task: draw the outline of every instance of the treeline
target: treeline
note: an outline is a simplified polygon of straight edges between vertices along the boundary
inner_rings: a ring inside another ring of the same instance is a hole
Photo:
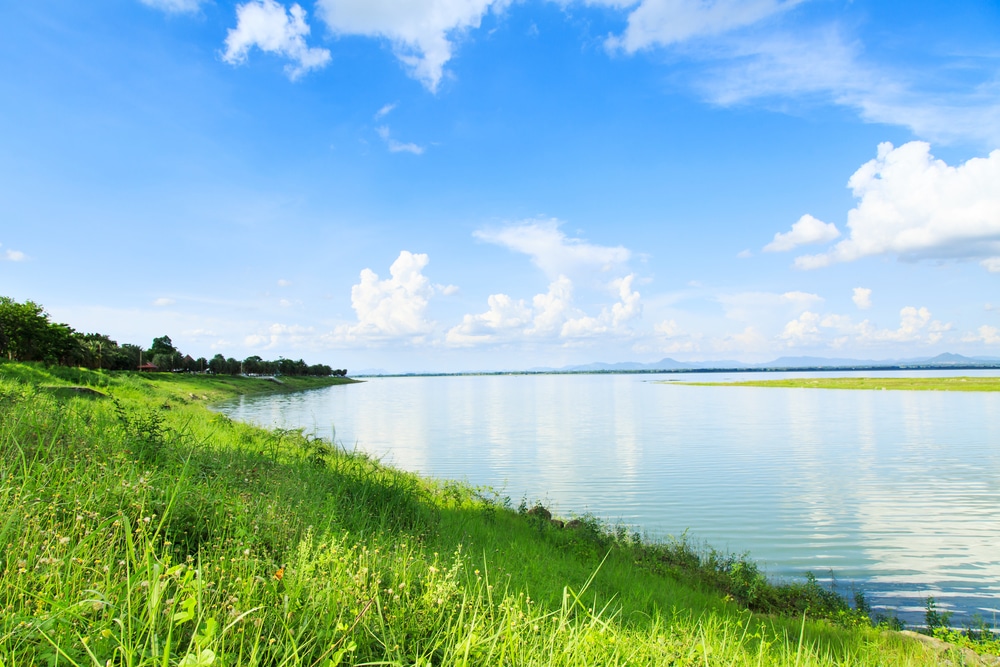
[[[21,303],[7,297],[0,297],[0,358],[12,361],[39,361],[47,364],[110,370],[125,370],[207,372],[216,374],[346,376],[346,369],[334,369],[324,364],[309,365],[302,360],[279,359],[273,361],[265,360],[256,355],[240,360],[218,354],[209,360],[204,357],[196,359],[179,351],[168,336],[156,337],[149,348],[131,344],[121,344],[104,334],[78,332],[66,324],[52,322],[42,306],[29,300]]]

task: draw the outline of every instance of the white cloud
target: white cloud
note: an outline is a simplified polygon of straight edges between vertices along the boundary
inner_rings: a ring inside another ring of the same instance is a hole
[[[748,249],[745,249],[737,253],[737,258],[744,259],[752,257],[753,255],[752,251]]]
[[[928,344],[937,343],[943,339],[944,333],[952,329],[952,324],[934,320],[930,311],[925,307],[906,306],[900,310],[900,323],[898,329],[878,329],[867,319],[855,324],[850,317],[845,315],[830,315],[823,318],[820,326],[836,331],[859,344],[892,343],[914,342]]]
[[[6,249],[0,259],[8,261],[17,262],[23,261],[27,259],[27,256],[23,252],[15,250]]]
[[[1000,257],[991,257],[981,261],[980,264],[990,272],[993,273],[1000,273]]]
[[[237,7],[237,27],[229,30],[225,41],[226,49],[222,59],[234,65],[246,62],[250,50],[254,47],[289,59],[293,62],[285,67],[286,73],[293,81],[312,69],[322,68],[329,63],[331,56],[327,49],[306,46],[305,38],[311,31],[306,22],[306,13],[299,4],[294,4],[288,9],[274,0],[251,0]]]
[[[435,291],[429,279],[421,272],[429,263],[428,255],[412,253],[404,249],[390,267],[390,278],[381,281],[375,272],[367,268],[360,272],[360,282],[352,287],[352,307],[359,318],[356,324],[337,327],[333,334],[334,341],[350,341],[358,339],[379,340],[402,338],[421,339],[433,329],[433,323],[426,319],[427,304]]]
[[[505,294],[493,294],[488,299],[489,309],[484,313],[464,316],[462,322],[449,330],[446,339],[449,344],[465,346],[486,343],[492,343],[524,337],[555,337],[560,334],[566,321],[582,314],[573,307],[573,284],[566,276],[560,276],[550,284],[547,293],[535,295],[529,308],[523,300],[515,300]]]
[[[200,8],[201,0],[139,0],[144,4],[150,7],[171,13],[191,13],[196,12]]]
[[[990,345],[1000,345],[1000,330],[996,327],[984,325],[979,327],[976,333],[969,333],[962,337],[962,342],[981,342]]]
[[[516,300],[505,294],[492,294],[488,300],[489,309],[485,313],[465,315],[461,323],[449,330],[446,339],[449,344],[464,346],[487,343],[494,343],[518,339],[548,339],[563,342],[611,334],[630,335],[628,324],[641,315],[640,294],[631,288],[636,277],[631,274],[611,282],[609,287],[617,292],[618,300],[609,307],[603,307],[598,315],[588,315],[574,305],[574,289],[572,281],[567,276],[560,276],[549,284],[547,293],[535,295],[529,307],[523,300]]]
[[[708,48],[688,53],[695,58],[711,63],[699,69],[696,84],[717,104],[730,105],[755,100],[790,98],[826,101],[854,109],[865,121],[909,127],[916,135],[936,141],[972,140],[994,147],[1000,140],[1000,95],[992,71],[983,70],[981,84],[943,91],[933,83],[950,78],[946,62],[938,72],[925,66],[911,71],[887,69],[864,59],[862,42],[852,37],[844,37],[837,26],[823,26],[817,29],[799,29],[793,34],[769,30],[717,40]]]
[[[667,46],[694,38],[716,35],[756,23],[772,15],[785,11],[798,4],[800,0],[717,0],[644,0],[629,14],[627,27],[623,35],[610,37],[605,44],[612,50],[623,50],[629,54],[653,46]],[[604,3],[619,6],[633,4],[613,1]]]
[[[488,297],[488,309],[485,313],[474,315],[466,314],[461,322],[446,333],[446,341],[450,344],[460,346],[496,342],[512,335],[518,330],[529,324],[532,319],[532,310],[526,306],[523,300],[516,301],[506,294],[495,294]]]
[[[366,36],[386,39],[390,42],[397,57],[415,78],[422,82],[432,92],[436,91],[444,75],[444,66],[452,57],[455,39],[467,30],[479,27],[483,17],[489,9],[501,10],[509,4],[509,0],[409,0],[403,3],[396,0],[317,0],[318,13],[334,33]]]
[[[562,223],[555,219],[543,220],[530,220],[497,229],[484,229],[474,232],[474,236],[480,240],[506,247],[511,250],[529,255],[534,263],[552,279],[558,276],[572,276],[580,271],[596,270],[606,272],[627,262],[631,255],[630,251],[622,246],[610,247],[591,244],[580,239],[567,237],[559,228]]]
[[[952,325],[935,319],[926,307],[907,306],[900,310],[900,323],[897,329],[878,329],[867,319],[857,323],[848,315],[833,314],[822,316],[809,310],[787,323],[778,338],[789,347],[828,345],[835,348],[841,348],[849,342],[864,346],[876,344],[902,343],[934,344],[941,341],[946,333],[952,329]],[[832,339],[828,337],[828,333],[835,335]]]
[[[612,306],[611,317],[611,327],[617,330],[641,315],[642,307],[640,303],[641,294],[633,291],[632,287],[635,277],[633,273],[613,282],[613,286],[618,289],[620,300]]]
[[[777,252],[791,250],[802,245],[828,242],[840,236],[840,232],[833,223],[825,223],[806,213],[794,224],[789,232],[775,234],[772,242],[762,248],[764,252]]]
[[[654,325],[654,344],[640,343],[634,347],[637,351],[648,352],[654,352],[664,354],[687,353],[698,351],[700,347],[699,339],[702,337],[698,334],[693,335],[682,329],[674,319],[660,321]]]
[[[870,330],[866,327],[862,327],[860,336],[862,340],[903,342],[918,341],[922,339],[928,343],[935,343],[940,341],[944,332],[951,329],[951,324],[945,324],[932,319],[932,315],[926,307],[917,308],[912,306],[907,306],[900,310],[900,327],[895,330]]]
[[[619,301],[613,304],[610,310],[603,308],[598,316],[583,315],[567,319],[563,324],[560,330],[560,336],[564,339],[588,338],[611,333],[628,334],[627,323],[640,316],[641,312],[640,294],[632,290],[632,284],[635,278],[634,273],[611,282],[611,287],[618,291]]]
[[[821,334],[819,326],[821,321],[821,316],[810,311],[806,311],[797,318],[788,322],[785,326],[783,331],[779,336],[780,339],[785,340],[790,347],[800,345],[813,345],[819,343],[821,339]]]
[[[575,312],[572,305],[573,297],[573,285],[569,278],[562,275],[550,284],[547,294],[539,294],[534,297],[532,303],[535,314],[532,321],[532,326],[525,332],[529,335],[553,335],[561,330],[563,323]]]
[[[275,323],[268,327],[266,331],[262,333],[248,335],[244,339],[244,345],[249,348],[256,349],[272,349],[279,346],[300,347],[313,341],[315,337],[315,328],[298,325],[291,325]]]
[[[872,305],[871,298],[872,290],[868,288],[857,287],[853,289],[852,300],[859,309],[865,310],[870,309]]]
[[[397,107],[397,103],[388,103],[382,107],[375,113],[374,118],[375,120],[379,120],[387,115],[393,111]]]
[[[164,307],[176,304],[176,299],[166,297],[162,297],[154,300],[153,305],[157,307]]]
[[[1000,251],[1000,150],[993,151],[987,158],[974,158],[955,168],[931,157],[929,145],[923,142],[911,142],[897,148],[888,143],[879,144],[877,157],[857,170],[847,183],[860,203],[847,214],[850,236],[825,253],[798,257],[795,263],[798,268],[810,269],[882,254],[895,254],[905,260],[967,258],[983,258],[985,267],[991,270]]]
[[[280,279],[276,282],[279,287],[288,287],[292,285],[292,282],[288,280],[284,279]]]
[[[391,137],[389,126],[380,126],[375,129],[379,136],[386,144],[389,150],[394,153],[399,152],[408,152],[417,155],[424,153],[424,148],[414,143],[403,143]]]

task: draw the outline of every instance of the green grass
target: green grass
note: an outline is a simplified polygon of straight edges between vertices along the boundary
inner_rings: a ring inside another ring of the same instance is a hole
[[[118,375],[5,363],[0,366],[0,666],[39,665],[136,666],[257,665],[330,667],[334,665],[936,665],[937,656],[911,639],[869,626],[865,617],[811,581],[779,588],[766,582],[750,561],[676,542],[652,543],[623,528],[611,529],[588,517],[565,528],[488,490],[420,478],[296,431],[269,431],[232,421],[205,408],[205,402],[243,392],[283,389],[254,380],[166,375]],[[101,395],[51,392],[41,387],[88,386]]]
[[[916,377],[862,378],[823,377],[825,378],[803,378],[772,380],[761,380],[734,382],[725,382],[669,383],[702,386],[738,386],[804,388],[874,390],[913,390],[936,391],[980,391],[985,392],[1000,391],[1000,377]]]

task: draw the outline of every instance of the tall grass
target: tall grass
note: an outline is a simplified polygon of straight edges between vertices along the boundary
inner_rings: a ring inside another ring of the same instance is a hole
[[[825,609],[815,588],[777,594],[751,571],[749,560],[695,551],[683,543],[655,544],[587,519],[562,528],[537,513],[519,512],[486,491],[419,478],[297,431],[269,431],[234,422],[203,408],[199,385],[86,372],[70,378],[35,367],[0,366],[0,665],[115,665],[132,666],[258,665],[328,667],[336,665],[926,665],[937,659],[915,642],[856,622],[835,623],[838,604]],[[58,395],[39,387],[70,382],[90,385],[106,396]],[[797,607],[780,594],[808,600]]]

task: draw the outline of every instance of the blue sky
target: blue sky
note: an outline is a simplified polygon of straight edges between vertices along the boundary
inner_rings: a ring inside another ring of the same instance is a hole
[[[340,367],[397,371],[510,369],[601,361],[676,359],[765,361],[785,354],[878,359],[952,353],[1000,356],[1000,10],[994,1],[947,3],[744,0],[306,0],[296,3],[267,0],[35,0],[0,5],[0,294],[42,303],[56,320],[139,344],[166,333],[189,354],[303,358]]]

